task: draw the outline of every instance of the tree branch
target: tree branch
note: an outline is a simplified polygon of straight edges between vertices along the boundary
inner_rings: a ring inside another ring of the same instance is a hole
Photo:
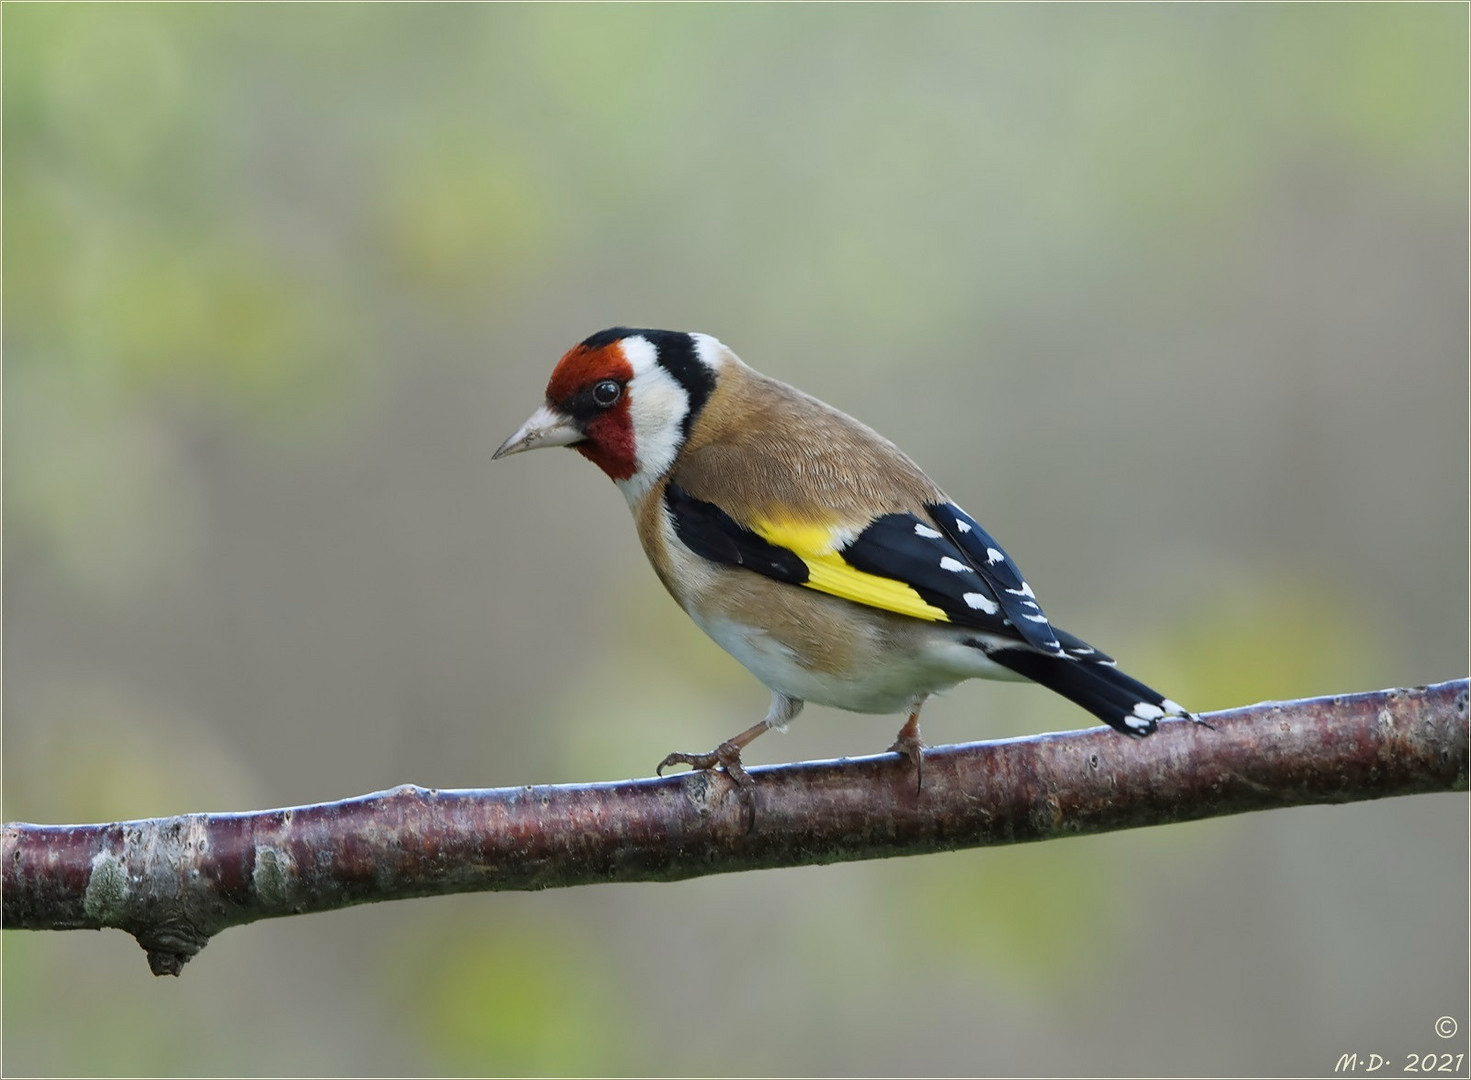
[[[1149,740],[1126,740],[1107,728],[932,749],[925,754],[925,787],[917,792],[913,767],[897,754],[753,769],[759,807],[749,833],[743,806],[725,774],[700,772],[657,780],[442,792],[409,786],[339,802],[253,813],[196,814],[110,824],[51,826],[14,823],[3,826],[3,916],[5,928],[54,929],[118,927],[137,937],[155,974],[174,974],[220,930],[256,920],[408,897],[486,890],[534,889],[613,881],[675,880],[714,873],[916,854],[1102,832],[1273,808],[1467,789],[1467,679],[1427,687],[1249,706],[1207,716],[1215,731],[1185,721],[1167,722]]]

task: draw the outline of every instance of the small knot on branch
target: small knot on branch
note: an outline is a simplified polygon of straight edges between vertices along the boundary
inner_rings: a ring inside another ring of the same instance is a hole
[[[150,969],[155,976],[170,975],[179,977],[185,963],[199,953],[208,942],[210,936],[183,922],[172,921],[139,931],[135,935],[137,941],[145,951]]]

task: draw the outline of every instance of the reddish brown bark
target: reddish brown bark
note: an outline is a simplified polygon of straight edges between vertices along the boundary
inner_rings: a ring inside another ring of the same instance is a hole
[[[4,926],[34,929],[121,927],[139,939],[156,974],[174,974],[220,930],[256,920],[378,901],[463,891],[546,888],[611,881],[673,880],[714,873],[914,854],[1100,832],[1304,804],[1335,803],[1467,788],[1467,680],[1428,687],[1258,705],[1208,715],[1216,731],[1183,721],[1165,723],[1149,740],[1130,741],[1105,728],[927,750],[924,788],[916,791],[912,764],[898,755],[753,769],[758,809],[753,829],[724,774],[701,773],[614,783],[450,792],[407,787],[334,803],[254,813],[194,814],[173,818],[78,826],[4,825],[3,843]]]

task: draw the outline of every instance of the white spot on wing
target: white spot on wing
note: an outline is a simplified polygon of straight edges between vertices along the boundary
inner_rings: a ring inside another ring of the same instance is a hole
[[[1005,556],[1003,552],[997,548],[993,547],[987,547],[987,554],[988,564],[993,564],[1005,561]]]
[[[932,539],[936,539],[941,538],[942,533],[921,523],[916,523],[914,529],[915,534],[921,537]]]
[[[856,540],[861,530],[853,526],[841,525],[834,525],[829,528],[827,546],[817,554],[829,554],[846,549]]]
[[[1023,581],[1020,589],[1007,589],[1006,591],[1014,595],[1034,598],[1035,594],[1029,584]]]
[[[968,522],[957,516],[955,521],[957,529],[963,533],[969,533],[972,528]]]
[[[945,570],[953,572],[972,572],[972,568],[964,563],[949,556],[943,556],[940,560],[940,567]]]
[[[1022,617],[1029,621],[1037,623],[1046,623],[1048,620],[1045,614],[1040,613],[1038,614],[1024,614]]]
[[[980,610],[988,614],[996,614],[1000,606],[982,593],[974,592],[963,594],[964,601],[970,608]]]

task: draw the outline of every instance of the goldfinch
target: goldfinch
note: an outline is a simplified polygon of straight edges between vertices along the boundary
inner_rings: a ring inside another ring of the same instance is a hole
[[[1195,718],[1184,708],[1118,670],[1113,659],[1049,622],[1033,590],[1001,546],[892,443],[856,419],[792,387],[754,371],[718,340],[705,334],[617,327],[592,335],[564,355],[551,375],[543,405],[495,452],[494,459],[540,447],[570,446],[605,471],[627,498],[644,551],[663,585],[695,623],[770,689],[773,701],[765,718],[708,754],[670,753],[659,766],[721,767],[744,790],[753,783],[740,761],[743,748],[770,727],[784,728],[809,701],[864,713],[903,713],[908,717],[891,749],[909,757],[923,782],[919,712],[928,696],[972,677],[1036,681],[1080,705],[1126,736],[1147,737],[1164,717]]]

